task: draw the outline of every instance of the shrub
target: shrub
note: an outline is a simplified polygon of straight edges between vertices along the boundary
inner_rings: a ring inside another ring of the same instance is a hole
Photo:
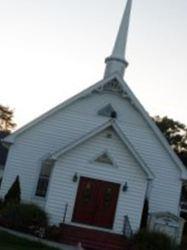
[[[15,203],[19,204],[21,200],[21,194],[20,185],[19,176],[17,176],[14,182],[8,191],[4,198],[4,203],[6,204],[11,203]]]
[[[1,198],[0,200],[0,210],[3,208],[4,204],[3,200]]]
[[[37,206],[33,204],[17,204],[9,203],[1,210],[0,217],[0,222],[3,226],[28,233],[31,233],[38,236],[43,237],[44,232],[44,228],[46,228],[48,224],[48,219],[46,213],[42,209]]]
[[[181,248],[179,249],[183,250],[186,250],[187,248],[187,236],[185,235],[183,235],[182,243],[181,244]]]
[[[53,226],[49,226],[46,231],[46,235],[47,239],[51,240],[58,241],[61,239],[62,235],[62,230],[60,226],[59,226],[51,225]]]
[[[172,240],[166,235],[162,233],[156,232],[150,232],[143,230],[142,230],[136,234],[132,239],[133,245],[135,246],[134,249],[137,250],[177,250],[179,249],[173,240]]]

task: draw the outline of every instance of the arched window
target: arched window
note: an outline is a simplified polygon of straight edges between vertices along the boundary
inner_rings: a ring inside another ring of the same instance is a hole
[[[41,170],[36,190],[35,195],[41,197],[46,197],[48,187],[50,178],[54,163],[54,161],[50,159],[48,159],[44,161],[43,160]]]

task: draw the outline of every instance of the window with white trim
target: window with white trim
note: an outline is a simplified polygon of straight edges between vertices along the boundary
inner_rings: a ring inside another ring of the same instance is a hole
[[[36,190],[35,195],[41,197],[45,198],[47,193],[49,182],[51,174],[53,168],[54,162],[53,160],[48,159],[42,162],[42,167],[40,173],[39,179],[38,181]]]

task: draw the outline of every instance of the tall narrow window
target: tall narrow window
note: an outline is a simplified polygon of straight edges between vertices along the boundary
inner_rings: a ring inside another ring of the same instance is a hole
[[[53,168],[54,162],[53,160],[48,159],[42,162],[42,166],[39,178],[37,185],[36,191],[35,195],[41,197],[45,197],[47,192],[48,187],[51,174]]]

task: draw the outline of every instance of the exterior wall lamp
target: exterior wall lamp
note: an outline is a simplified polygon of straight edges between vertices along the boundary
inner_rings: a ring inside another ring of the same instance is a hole
[[[79,174],[75,173],[72,179],[72,180],[75,184],[78,180],[78,175]]]
[[[125,192],[128,190],[128,183],[126,181],[122,188],[122,191]]]

